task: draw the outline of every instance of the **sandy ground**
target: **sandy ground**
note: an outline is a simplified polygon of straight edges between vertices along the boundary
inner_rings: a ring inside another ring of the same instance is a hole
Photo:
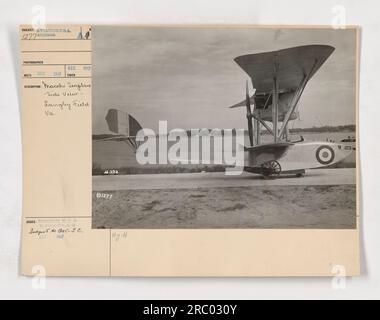
[[[98,198],[99,192],[93,191],[93,228],[102,228],[132,229],[137,228],[147,229],[168,228],[299,228],[324,229],[351,229],[356,227],[356,185],[344,184],[346,185],[290,185],[286,186],[278,185],[231,187],[214,187],[171,189],[154,189],[106,191],[107,195],[112,195],[111,199]]]

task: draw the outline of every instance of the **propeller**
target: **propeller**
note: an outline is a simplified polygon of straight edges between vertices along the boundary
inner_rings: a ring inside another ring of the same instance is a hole
[[[248,128],[248,132],[249,136],[250,144],[252,147],[254,145],[253,138],[253,123],[252,119],[253,119],[251,108],[251,104],[249,94],[248,85],[248,81],[246,81],[246,104],[247,114]]]

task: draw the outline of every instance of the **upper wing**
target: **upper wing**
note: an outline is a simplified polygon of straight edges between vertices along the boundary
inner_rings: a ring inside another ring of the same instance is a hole
[[[269,52],[256,54],[252,54],[240,56],[234,59],[237,64],[251,77],[253,86],[256,90],[256,94],[267,94],[273,91],[274,66],[277,65],[277,77],[279,85],[279,92],[289,92],[294,91],[300,84],[304,76],[310,73],[310,78],[313,76],[333,52],[336,48],[326,45],[309,45]]]

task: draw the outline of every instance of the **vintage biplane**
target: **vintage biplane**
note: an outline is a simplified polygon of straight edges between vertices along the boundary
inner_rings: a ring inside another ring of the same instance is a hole
[[[255,90],[254,94],[250,96],[248,90],[248,82],[246,86],[246,99],[230,108],[245,107],[248,124],[248,131],[250,146],[246,147],[245,171],[261,174],[265,176],[275,176],[281,174],[295,174],[302,177],[306,169],[318,168],[332,165],[341,161],[351,153],[340,144],[324,142],[307,142],[302,139],[292,143],[289,131],[289,122],[298,118],[298,106],[300,98],[308,82],[315,74],[334,51],[333,47],[325,45],[307,45],[270,52],[245,55],[235,58],[235,62],[247,73]],[[261,144],[262,127],[273,136],[273,142],[268,144]]]
[[[275,177],[281,174],[294,174],[302,177],[306,169],[310,169],[330,166],[343,160],[351,152],[338,143],[322,142],[306,142],[303,138],[298,141],[292,141],[289,130],[290,121],[298,119],[298,106],[300,98],[308,82],[315,74],[334,51],[333,47],[325,45],[307,45],[270,52],[244,55],[235,58],[235,62],[249,75],[252,86],[255,90],[251,96],[246,82],[246,99],[229,108],[245,107],[248,126],[249,146],[244,147],[245,154],[244,171],[260,174],[266,177]],[[119,135],[108,140],[127,141],[133,149],[137,148],[135,137],[141,126],[132,116],[116,109],[110,109],[106,118],[110,130]],[[273,142],[262,144],[261,139],[263,127],[273,138]]]

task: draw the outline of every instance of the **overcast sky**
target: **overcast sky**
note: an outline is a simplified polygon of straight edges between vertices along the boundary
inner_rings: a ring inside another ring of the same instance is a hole
[[[108,26],[93,27],[93,133],[109,133],[104,117],[110,107],[126,111],[135,117],[143,127],[157,130],[159,120],[167,120],[170,128],[246,128],[245,112],[244,108],[230,109],[228,107],[244,99],[246,74],[233,60],[237,56],[281,49],[310,44],[322,44],[334,46],[336,50],[308,84],[300,101],[301,120],[295,122],[294,127],[304,127],[351,124],[355,124],[355,71],[356,43],[355,30],[306,29],[209,28],[155,28]]]

